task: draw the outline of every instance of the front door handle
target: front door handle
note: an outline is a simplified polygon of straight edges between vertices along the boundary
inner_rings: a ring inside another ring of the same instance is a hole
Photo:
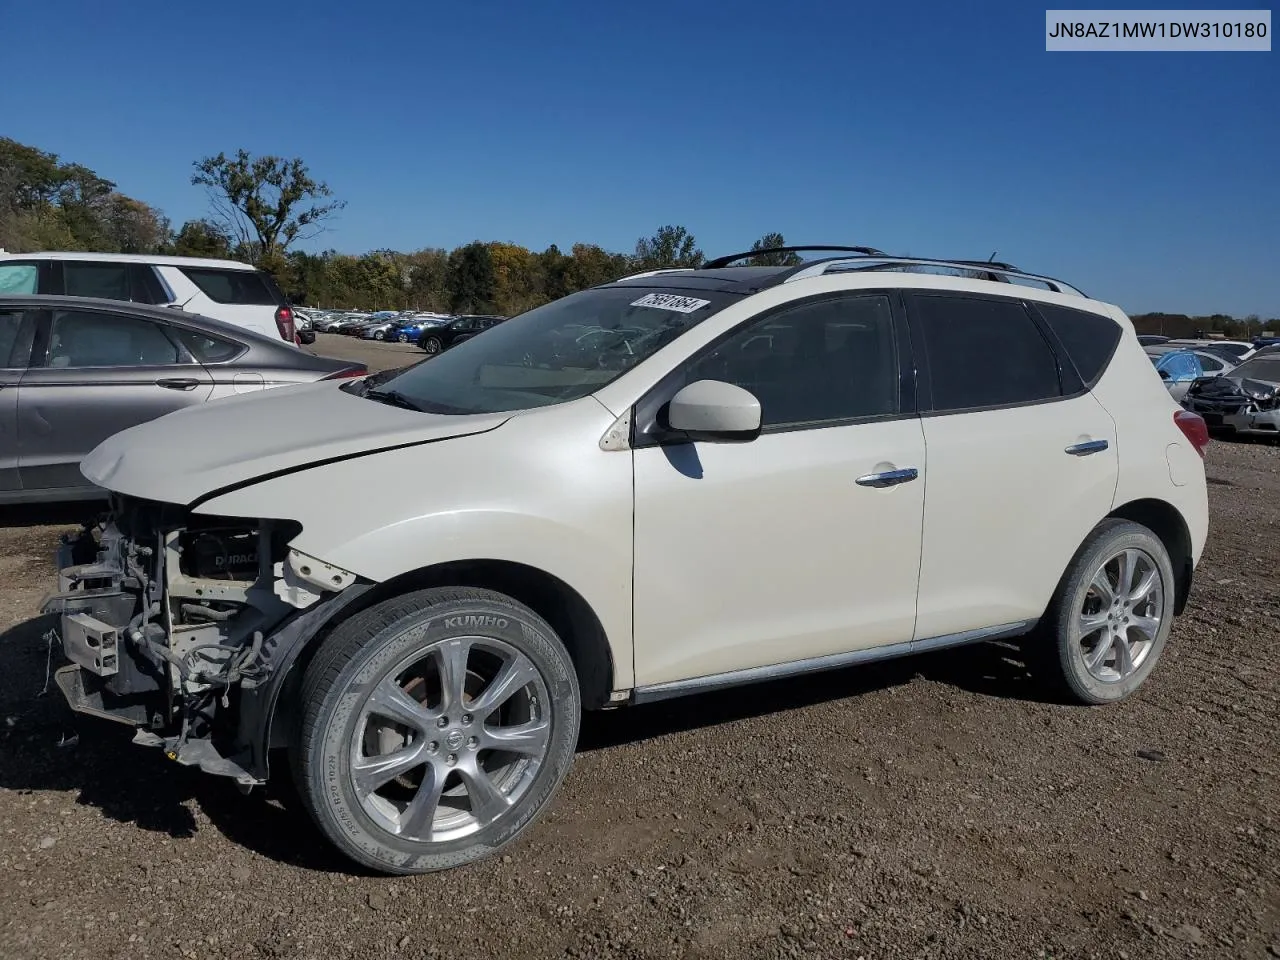
[[[918,478],[919,472],[917,468],[904,468],[877,473],[868,474],[857,478],[855,482],[860,485],[871,487],[887,487],[911,481]]]
[[[162,378],[155,381],[156,385],[169,389],[187,391],[194,389],[199,385],[200,381],[193,378]]]
[[[1065,452],[1074,456],[1084,456],[1103,451],[1109,448],[1109,442],[1104,439],[1087,441],[1081,442],[1066,447]]]

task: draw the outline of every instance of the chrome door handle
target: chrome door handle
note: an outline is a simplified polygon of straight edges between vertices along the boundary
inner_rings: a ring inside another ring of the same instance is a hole
[[[1109,446],[1109,442],[1105,439],[1080,442],[1066,447],[1065,452],[1074,456],[1084,456],[1106,450]]]
[[[164,388],[178,390],[187,391],[195,388],[199,385],[200,381],[193,378],[162,378],[155,381],[156,385]]]
[[[918,478],[919,472],[917,468],[904,468],[877,473],[869,474],[857,478],[855,482],[859,485],[873,487],[887,487],[911,481]]]

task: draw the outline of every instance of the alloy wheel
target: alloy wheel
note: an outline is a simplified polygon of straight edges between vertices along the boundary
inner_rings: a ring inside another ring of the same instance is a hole
[[[1165,615],[1165,587],[1158,562],[1143,549],[1126,548],[1110,556],[1095,571],[1075,620],[1074,646],[1088,673],[1096,680],[1109,683],[1125,680],[1141,667],[1155,646]]]
[[[350,742],[350,782],[364,812],[383,830],[405,839],[427,842],[452,840],[472,834],[505,815],[531,787],[551,745],[550,699],[545,681],[530,658],[505,641],[486,637],[453,637],[418,651],[392,668],[365,698]]]

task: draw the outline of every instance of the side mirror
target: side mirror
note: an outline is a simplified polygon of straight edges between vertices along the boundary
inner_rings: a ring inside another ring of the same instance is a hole
[[[752,393],[738,386],[717,380],[699,380],[684,387],[668,402],[667,421],[670,430],[684,432],[690,440],[717,442],[749,442],[759,436],[762,422],[760,402]]]

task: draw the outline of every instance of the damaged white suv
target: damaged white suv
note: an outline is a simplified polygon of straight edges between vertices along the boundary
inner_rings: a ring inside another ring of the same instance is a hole
[[[581,713],[997,638],[1022,637],[1032,671],[1086,705],[1124,699],[1150,676],[1188,594],[1207,531],[1204,421],[1173,403],[1120,309],[1005,264],[895,258],[869,248],[801,248],[828,254],[796,267],[732,266],[743,254],[693,269],[650,272],[586,290],[528,312],[420,365],[358,381],[290,387],[184,410],[115,435],[83,461],[86,477],[114,494],[110,517],[62,546],[59,590],[45,609],[58,612],[68,665],[57,678],[73,709],[135,725],[137,741],[249,787],[268,778],[268,750],[285,748],[300,793],[323,833],[352,859],[383,872],[414,873],[467,863],[505,846],[537,817],[571,767]],[[422,492],[415,497],[369,497],[389,483]]]

